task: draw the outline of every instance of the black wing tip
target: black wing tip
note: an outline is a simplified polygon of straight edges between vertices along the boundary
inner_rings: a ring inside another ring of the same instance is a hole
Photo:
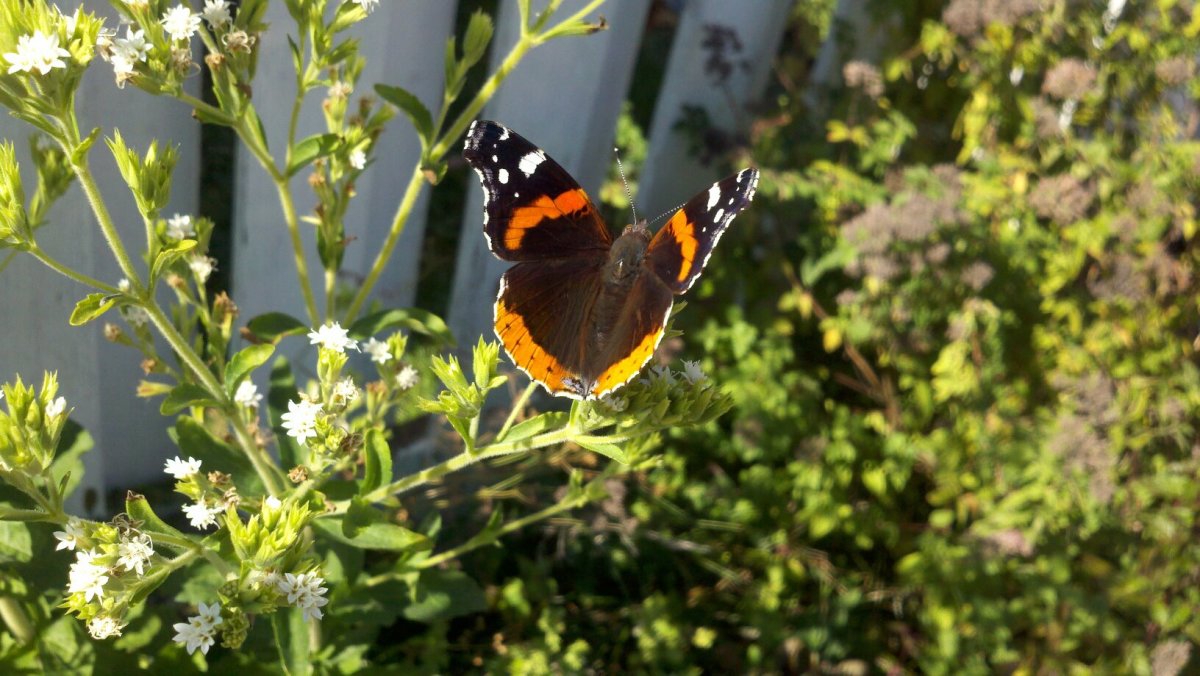
[[[492,141],[505,139],[512,134],[510,129],[504,125],[491,120],[479,119],[472,122],[467,132],[464,144],[464,153],[478,152],[486,139]]]

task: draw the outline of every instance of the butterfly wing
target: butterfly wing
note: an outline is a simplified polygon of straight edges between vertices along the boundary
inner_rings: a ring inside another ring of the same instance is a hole
[[[518,263],[504,274],[495,308],[495,331],[515,365],[555,395],[582,398],[587,397],[587,347],[591,310],[600,293],[605,259],[587,257]]]
[[[708,190],[700,192],[675,213],[671,218],[655,235],[648,247],[645,260],[650,269],[677,295],[687,291],[697,279],[718,241],[735,216],[749,204],[757,187],[759,172],[752,168],[747,168],[712,185]]]
[[[479,120],[470,125],[464,148],[464,157],[479,176],[484,190],[484,230],[491,251],[500,259],[512,261],[529,261],[606,254],[613,241],[608,229],[585,192],[565,170],[542,150],[511,130],[495,122]]]
[[[599,351],[599,358],[585,365],[584,372],[590,377],[587,383],[590,396],[600,397],[624,385],[634,378],[651,358],[663,336],[674,300],[673,292],[648,270],[643,269],[629,292],[603,349]]]

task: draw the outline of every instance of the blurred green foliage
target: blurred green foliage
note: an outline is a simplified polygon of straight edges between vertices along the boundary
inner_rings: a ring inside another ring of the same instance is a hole
[[[493,613],[454,629],[466,664],[518,671],[937,673],[1186,673],[1200,635],[1200,549],[1197,545],[1200,471],[1196,209],[1200,175],[1196,66],[1200,13],[1191,3],[956,0],[871,4],[873,64],[851,61],[831,86],[809,83],[812,45],[798,43],[825,31],[832,3],[798,3],[769,106],[759,111],[748,146],[724,154],[732,166],[751,158],[763,171],[760,193],[732,230],[678,319],[687,347],[738,404],[716,424],[666,437],[658,466],[611,482],[611,498],[594,511],[463,561],[485,586]],[[641,151],[641,133],[625,124],[620,135]],[[835,34],[855,36],[854,26],[834,26]]]

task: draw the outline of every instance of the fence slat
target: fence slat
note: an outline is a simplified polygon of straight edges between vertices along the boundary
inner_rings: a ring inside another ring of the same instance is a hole
[[[760,96],[766,86],[774,58],[786,27],[792,0],[759,0],[753,3],[729,2],[725,0],[690,0],[683,9],[650,129],[648,155],[639,184],[639,204],[650,217],[685,201],[719,177],[715,169],[703,165],[688,151],[688,140],[684,132],[674,128],[683,116],[685,105],[703,108],[713,126],[726,131],[745,131],[749,122],[745,107]],[[710,66],[711,47],[705,45],[715,28],[735,31],[741,49],[727,48],[723,57],[733,67],[722,81]]]
[[[137,351],[105,341],[101,330],[106,320],[124,326],[115,311],[84,327],[69,327],[67,320],[74,305],[90,291],[21,254],[3,271],[0,313],[6,328],[0,379],[7,380],[19,372],[26,381],[40,385],[42,370],[58,370],[61,392],[73,409],[72,418],[93,434],[96,449],[83,457],[87,472],[80,490],[74,497],[74,509],[80,511],[84,490],[117,489],[162,477],[163,458],[175,450],[165,431],[167,421],[158,414],[158,401],[139,399],[134,393],[142,374]],[[118,127],[129,146],[143,152],[153,138],[178,144],[180,151],[171,203],[166,212],[194,213],[198,201],[199,127],[183,104],[143,93],[134,87],[116,88],[111,67],[96,58],[86,75],[77,100],[83,130],[101,126],[108,137]],[[76,184],[50,212],[48,225],[38,232],[38,243],[57,259],[93,277],[115,283],[122,275],[100,233],[85,197]],[[143,225],[132,198],[103,142],[91,150],[91,168],[131,257],[138,262],[145,246]],[[28,193],[32,192],[35,178],[24,143],[33,129],[5,115],[0,120],[0,136],[16,142]],[[95,9],[115,26],[115,13],[106,6]]]
[[[283,311],[303,319],[305,312],[296,280],[290,242],[273,183],[248,151],[238,148],[232,287],[244,319],[269,311]],[[349,30],[361,41],[361,53],[368,59],[353,97],[372,95],[374,83],[398,84],[413,92],[432,109],[441,100],[443,44],[452,31],[456,2],[383,2],[367,20]],[[358,194],[345,217],[346,235],[357,239],[348,246],[343,271],[356,282],[365,276],[391,224],[406,179],[419,156],[419,142],[406,121],[397,118],[379,139],[374,162],[356,186]],[[287,42],[287,27],[292,23],[282,3],[271,3],[266,19],[273,28],[264,33],[254,100],[273,152],[283,152],[294,93],[295,76]],[[412,304],[424,226],[425,198],[414,209],[387,271],[380,278],[374,296],[390,306]],[[311,92],[299,121],[297,138],[326,131],[319,104],[324,91]],[[320,308],[323,273],[315,252],[313,227],[301,223],[311,281]],[[306,183],[308,172],[304,171],[290,182],[299,215],[311,212],[316,200]]]
[[[588,36],[559,39],[531,51],[511,75],[488,105],[484,116],[504,123],[544,149],[569,171],[591,195],[596,195],[612,157],[614,129],[629,83],[650,0],[610,0],[600,11],[609,21],[609,30]],[[448,320],[460,345],[471,346],[479,335],[492,336],[493,306],[501,274],[509,264],[498,260],[489,252],[482,234],[482,192],[472,176],[467,197]],[[515,1],[506,0],[499,11],[490,67],[494,69],[517,38],[520,18]],[[582,0],[566,0],[553,21],[570,15],[587,4]],[[533,12],[545,5],[535,2]]]

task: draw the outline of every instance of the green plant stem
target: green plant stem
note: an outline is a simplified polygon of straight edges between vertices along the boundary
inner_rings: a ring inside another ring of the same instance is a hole
[[[364,498],[369,502],[377,502],[391,495],[396,495],[441,478],[446,475],[480,461],[558,444],[580,437],[584,430],[569,426],[564,428],[514,442],[498,442],[486,446],[474,453],[464,452],[449,459],[374,490]],[[340,503],[334,513],[344,512],[346,505]]]
[[[580,495],[564,500],[532,514],[506,522],[498,528],[488,530],[478,534],[459,546],[447,550],[436,555],[412,564],[413,569],[427,569],[456,558],[469,551],[494,543],[502,537],[534,523],[581,506],[588,502],[586,491]]]
[[[404,195],[395,215],[389,232],[372,265],[371,269],[356,293],[343,318],[347,325],[355,319],[389,260],[414,206],[422,190],[425,180],[421,166],[419,163],[415,168],[406,188]]]
[[[51,269],[83,285],[98,289],[110,294],[116,294],[120,291],[115,287],[70,268],[52,257],[34,243],[28,251],[31,255]]]
[[[35,639],[36,633],[33,625],[25,611],[15,597],[7,596],[0,596],[0,618],[8,628],[19,643],[23,645],[27,644]]]
[[[134,288],[140,291],[142,287],[137,271],[127,253],[97,185],[90,171],[86,157],[72,166],[94,214],[98,221],[101,231],[106,241],[125,277],[129,279]],[[63,148],[69,155],[73,152],[73,148]]]
[[[511,410],[505,422],[495,437],[496,442],[502,441],[512,426],[537,387],[537,382],[531,381],[524,391],[514,402]]]
[[[265,450],[258,446],[238,413],[237,408],[216,378],[178,332],[155,303],[147,303],[143,305],[153,323],[179,357],[202,385],[221,405],[234,430],[240,445],[271,495],[279,495],[285,490],[277,473],[278,469],[266,454]]]

